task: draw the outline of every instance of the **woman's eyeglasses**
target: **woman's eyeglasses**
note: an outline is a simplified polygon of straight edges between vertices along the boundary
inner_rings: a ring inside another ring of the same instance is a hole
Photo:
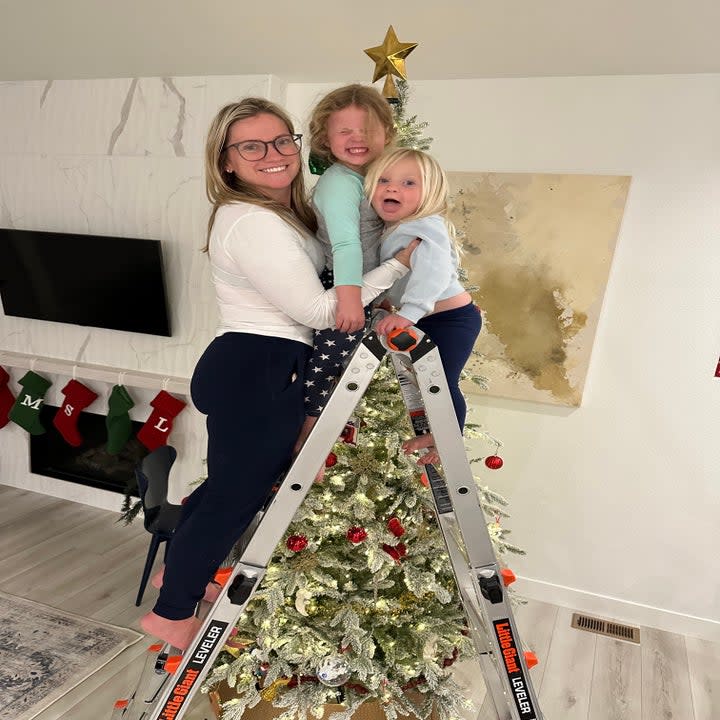
[[[271,144],[281,156],[290,156],[298,154],[301,148],[301,134],[283,134],[270,141],[254,140],[247,140],[225,146],[224,151],[234,147],[240,156],[247,161],[258,161],[265,158]]]

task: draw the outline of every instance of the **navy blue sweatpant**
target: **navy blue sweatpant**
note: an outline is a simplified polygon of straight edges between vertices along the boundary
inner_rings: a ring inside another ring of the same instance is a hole
[[[307,344],[281,338],[239,333],[226,333],[214,339],[197,363],[191,383],[192,400],[197,409],[207,416],[208,445],[207,460],[208,477],[190,496],[183,507],[182,518],[170,544],[161,592],[153,611],[172,621],[190,617],[217,569],[265,501],[274,483],[289,464],[293,448],[304,419],[303,393],[305,368],[310,349]]]
[[[461,431],[464,427],[466,415],[466,404],[459,386],[460,374],[469,357],[482,325],[482,317],[479,309],[473,302],[462,307],[429,315],[419,320],[415,325],[430,337],[437,346],[450,391],[454,408]]]

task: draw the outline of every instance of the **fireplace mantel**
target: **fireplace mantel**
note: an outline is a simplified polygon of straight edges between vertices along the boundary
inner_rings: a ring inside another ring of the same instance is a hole
[[[18,368],[26,368],[34,371],[65,375],[78,379],[125,385],[131,387],[150,389],[164,389],[168,391],[184,395],[189,395],[189,379],[146,372],[135,369],[127,369],[97,365],[69,360],[43,357],[39,357],[29,354],[0,351],[0,365]]]

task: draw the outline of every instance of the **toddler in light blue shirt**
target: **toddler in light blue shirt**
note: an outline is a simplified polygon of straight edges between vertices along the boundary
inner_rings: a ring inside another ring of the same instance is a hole
[[[460,430],[464,427],[466,404],[459,387],[460,374],[469,357],[482,325],[480,312],[458,280],[459,253],[454,240],[454,228],[447,217],[448,203],[448,183],[445,173],[434,158],[422,151],[404,148],[385,151],[368,170],[365,180],[365,191],[376,213],[385,223],[385,231],[381,239],[380,252],[381,261],[389,257],[415,237],[422,241],[411,257],[411,272],[395,284],[387,293],[396,310],[379,321],[374,329],[381,335],[414,325],[428,335],[438,348],[451,395]],[[437,463],[439,457],[433,446],[432,434],[415,437],[402,444],[407,454],[420,450],[428,450],[419,460],[420,464]]]

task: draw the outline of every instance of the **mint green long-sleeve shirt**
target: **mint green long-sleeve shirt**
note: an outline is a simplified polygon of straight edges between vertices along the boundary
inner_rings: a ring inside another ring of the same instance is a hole
[[[334,271],[334,285],[362,285],[362,274],[378,266],[380,239],[384,225],[364,196],[363,176],[336,162],[318,180],[312,198],[318,221],[317,237],[323,248],[327,266]]]

